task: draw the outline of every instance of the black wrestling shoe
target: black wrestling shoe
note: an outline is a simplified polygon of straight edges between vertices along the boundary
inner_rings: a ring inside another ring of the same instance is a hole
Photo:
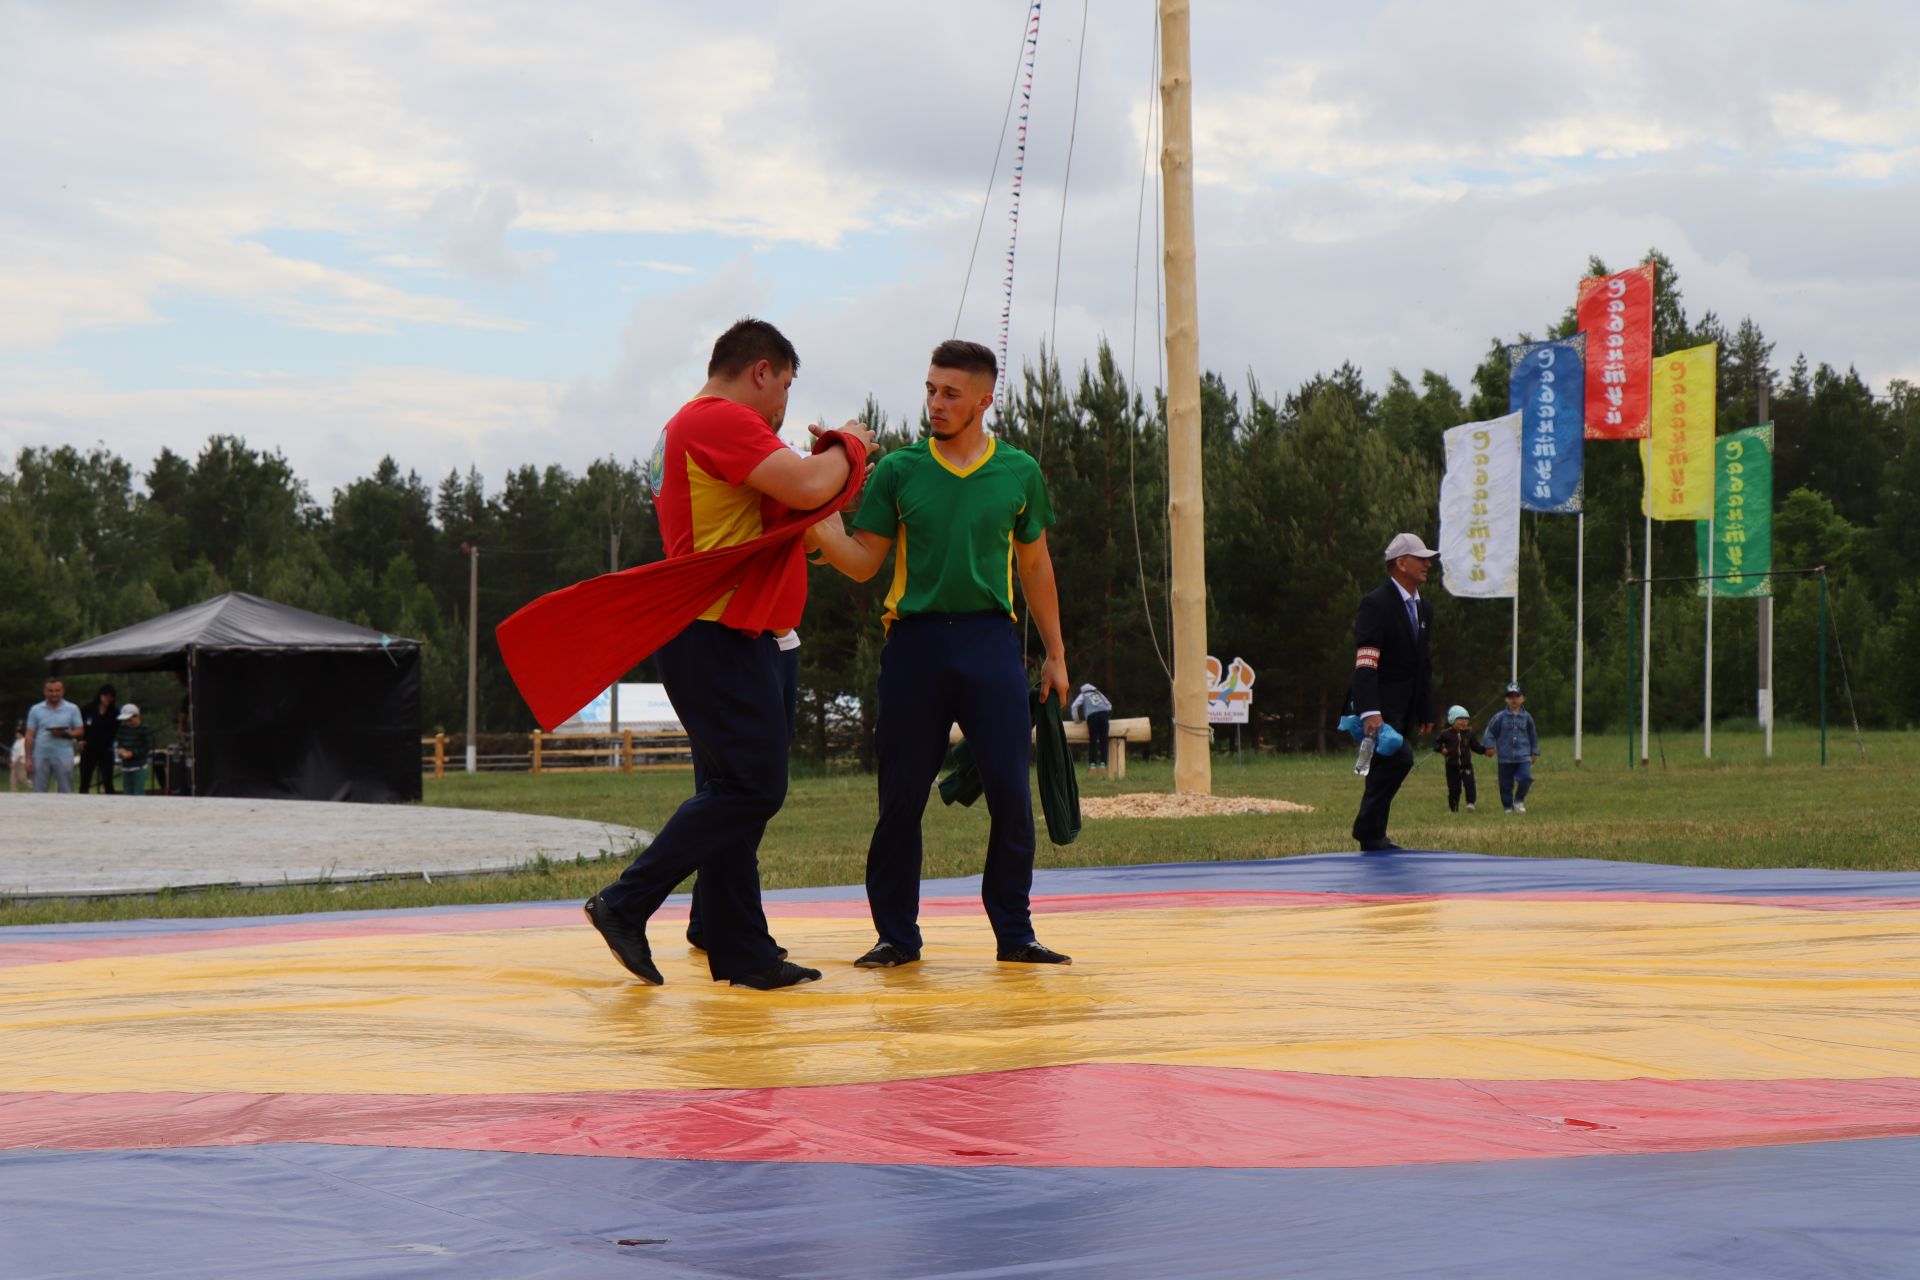
[[[664,985],[663,976],[652,960],[644,930],[635,928],[623,919],[597,894],[585,901],[583,909],[589,921],[601,935],[614,955],[627,970],[649,985]]]
[[[1000,950],[997,955],[997,961],[1026,964],[1072,965],[1071,957],[1054,951],[1035,940],[1016,947]]]
[[[784,961],[774,969],[764,973],[731,980],[730,986],[746,987],[758,990],[773,990],[820,980],[821,971]]]
[[[689,948],[695,952],[704,954],[706,950],[703,938],[689,931],[686,937]],[[787,949],[776,944],[776,954],[778,959],[785,960],[790,956]]]
[[[890,968],[920,961],[920,952],[916,950],[909,952],[896,947],[892,943],[880,942],[854,962],[855,967],[871,969],[878,968]]]
[[[1388,840],[1365,843],[1361,847],[1362,853],[1371,853],[1404,851],[1404,847]]]

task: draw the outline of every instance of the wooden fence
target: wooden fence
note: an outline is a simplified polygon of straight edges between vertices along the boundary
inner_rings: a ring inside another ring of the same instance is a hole
[[[476,754],[476,770],[487,772],[559,773],[692,771],[690,747],[685,734],[625,731],[619,734],[552,734],[536,731],[525,735],[488,735],[487,750]],[[423,773],[437,779],[465,769],[464,743],[442,733],[421,740]],[[499,750],[516,739],[524,739],[526,750]]]

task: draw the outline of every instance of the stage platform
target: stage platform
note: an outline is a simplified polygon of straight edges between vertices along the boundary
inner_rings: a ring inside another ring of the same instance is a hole
[[[635,984],[569,903],[0,929],[0,1258],[31,1276],[594,1277],[1516,1277],[1817,1277],[1910,1275],[1920,1240],[1920,875],[1699,868],[1420,852],[1039,872],[1034,890],[1039,938],[1076,957],[1071,968],[998,965],[973,880],[923,885],[924,961],[895,971],[853,969],[872,932],[857,887],[768,894],[774,934],[824,980],[773,994],[715,985],[679,937],[685,902],[669,903],[650,931],[667,985]]]
[[[436,807],[239,799],[0,793],[0,900],[128,895],[212,886],[271,887],[404,877],[451,876],[511,870],[542,856],[555,861],[629,850],[650,837],[645,831],[602,823],[510,813]]]

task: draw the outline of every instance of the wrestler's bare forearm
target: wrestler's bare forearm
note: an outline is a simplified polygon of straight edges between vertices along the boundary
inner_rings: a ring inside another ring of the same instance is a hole
[[[822,555],[828,563],[853,580],[863,582],[870,580],[885,562],[893,541],[864,530],[848,532],[838,512],[811,526]]]

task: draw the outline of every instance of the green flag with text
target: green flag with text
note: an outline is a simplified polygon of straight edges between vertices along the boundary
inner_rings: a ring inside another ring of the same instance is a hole
[[[1754,598],[1771,596],[1772,524],[1773,424],[1769,423],[1718,437],[1715,443],[1713,521],[1696,523],[1696,558],[1699,574],[1720,575],[1700,585],[1699,594],[1705,595],[1709,585],[1717,598]]]

